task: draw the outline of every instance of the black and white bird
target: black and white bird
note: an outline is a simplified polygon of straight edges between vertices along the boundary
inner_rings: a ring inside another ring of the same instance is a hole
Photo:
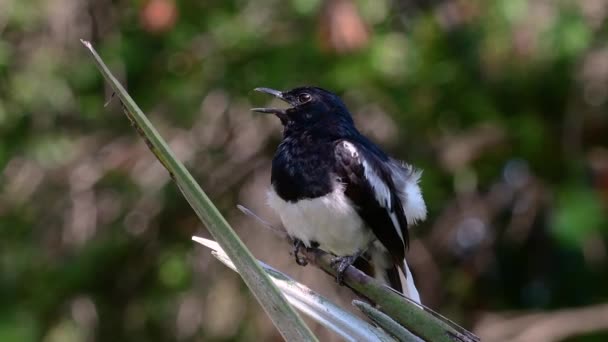
[[[253,111],[277,115],[284,127],[283,137],[272,162],[271,187],[268,193],[268,203],[278,215],[289,235],[294,239],[296,260],[299,264],[298,250],[301,246],[316,247],[336,255],[339,277],[352,264],[420,304],[420,297],[405,258],[405,254],[408,243],[408,227],[426,218],[426,207],[418,184],[421,172],[408,165],[390,157],[356,129],[352,117],[342,100],[331,92],[315,87],[301,87],[284,92],[267,88],[255,88],[260,92],[268,93],[288,103],[290,107],[286,109],[268,108],[254,108]]]

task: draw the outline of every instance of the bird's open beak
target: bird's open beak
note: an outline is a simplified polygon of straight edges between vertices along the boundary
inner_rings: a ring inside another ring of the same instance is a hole
[[[251,111],[262,113],[274,114],[278,117],[283,120],[287,118],[286,109],[270,108],[252,108]],[[282,92],[277,90],[261,87],[253,89],[256,91],[265,93],[269,94],[286,102],[289,103],[289,102],[284,96]]]

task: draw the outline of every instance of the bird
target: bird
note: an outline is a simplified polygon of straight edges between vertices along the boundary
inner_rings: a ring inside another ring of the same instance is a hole
[[[270,188],[267,194],[267,203],[278,215],[285,229],[294,242],[294,252],[297,264],[306,265],[305,261],[299,255],[301,248],[317,248],[335,255],[332,264],[337,270],[337,281],[341,283],[346,269],[352,265],[420,304],[421,300],[405,257],[409,242],[408,227],[426,219],[427,210],[420,186],[421,171],[388,155],[356,128],[352,116],[341,98],[328,90],[311,86],[304,86],[285,91],[261,87],[253,90],[271,95],[287,103],[288,108],[251,108],[255,112],[273,114],[279,119],[283,127],[283,135],[272,161]]]

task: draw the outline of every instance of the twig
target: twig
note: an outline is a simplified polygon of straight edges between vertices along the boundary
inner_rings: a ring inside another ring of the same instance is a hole
[[[113,91],[109,99],[104,103],[103,107],[105,108],[111,103],[114,98],[116,93],[114,92]],[[122,101],[121,102],[122,104]],[[123,105],[124,107],[124,104]]]
[[[276,227],[254,213],[254,212],[242,205],[238,204],[237,208],[246,215],[254,219],[263,226],[271,231],[276,235],[280,237],[289,241],[293,241],[292,240],[284,229]]]
[[[348,287],[358,295],[376,304],[381,311],[416,335],[428,341],[460,341],[465,342],[480,341],[477,336],[430,309],[411,300],[375,279],[367,275],[351,265],[345,270],[343,279],[344,285]],[[331,266],[334,256],[317,248],[307,248],[300,251],[310,264],[314,265],[335,278],[337,273],[336,269]],[[263,226],[290,241],[284,230],[275,227],[242,205],[238,208],[247,215],[253,218]]]

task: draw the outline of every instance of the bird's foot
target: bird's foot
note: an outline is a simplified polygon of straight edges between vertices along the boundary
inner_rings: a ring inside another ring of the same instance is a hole
[[[296,263],[301,266],[306,266],[308,263],[307,258],[299,254],[302,248],[306,248],[306,247],[302,241],[298,239],[294,240],[293,252],[295,259]]]
[[[346,256],[341,256],[333,258],[330,265],[337,271],[336,277],[336,281],[339,285],[343,285],[343,280],[346,269],[350,266],[354,264],[354,263],[361,254],[360,252],[355,254]]]

